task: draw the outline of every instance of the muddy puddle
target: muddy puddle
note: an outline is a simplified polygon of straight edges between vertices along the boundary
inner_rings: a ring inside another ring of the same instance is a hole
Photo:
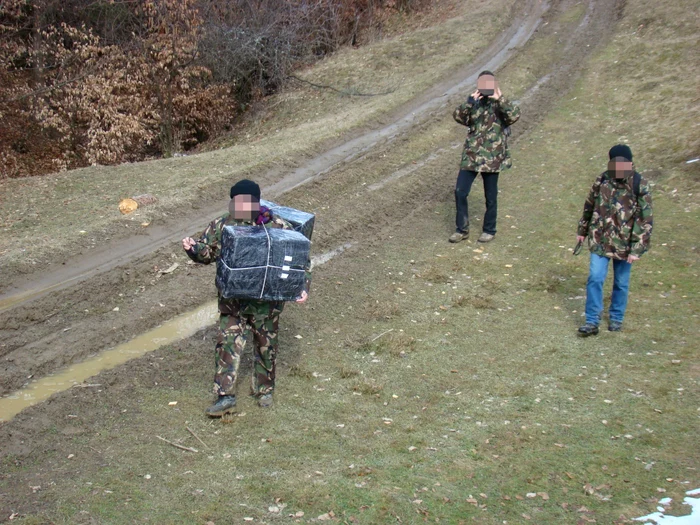
[[[38,380],[20,391],[0,399],[0,421],[8,421],[25,408],[44,401],[53,394],[71,388],[92,386],[84,383],[89,378],[105,370],[111,369],[132,359],[140,357],[165,345],[190,337],[200,330],[214,323],[218,314],[216,301],[212,301],[195,310],[178,316],[158,327],[135,338],[128,342],[106,351],[92,358],[72,366],[65,370]]]
[[[35,289],[13,295],[8,295],[4,297],[0,297],[0,313],[9,310],[15,306],[34,299],[42,295],[71,284],[73,280],[63,281],[54,285],[39,289]]]
[[[217,301],[211,301],[196,309],[182,314],[151,330],[129,341],[61,371],[33,382],[21,390],[0,399],[0,422],[8,421],[24,409],[46,400],[53,394],[73,388],[97,388],[99,384],[86,384],[85,381],[103,371],[111,369],[155,350],[165,345],[173,343],[192,336],[199,331],[212,325],[218,317]],[[328,262],[351,247],[352,243],[346,243],[331,251],[312,257],[312,267],[315,268]]]

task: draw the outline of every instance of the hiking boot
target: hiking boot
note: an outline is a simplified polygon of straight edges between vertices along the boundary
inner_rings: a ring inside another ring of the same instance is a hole
[[[270,408],[273,404],[273,397],[272,393],[268,393],[260,396],[259,395],[258,403],[260,407],[265,408]]]
[[[231,395],[220,395],[217,400],[213,405],[206,409],[206,414],[211,417],[221,417],[226,414],[233,412],[233,410],[236,404],[236,400],[235,396]]]
[[[466,240],[469,236],[469,232],[467,231],[465,232],[456,232],[452,234],[449,238],[449,242],[453,243],[457,243],[463,240]]]
[[[609,323],[608,330],[612,332],[618,332],[622,331],[622,323],[623,322],[610,320]]]
[[[600,332],[598,326],[590,323],[586,323],[585,325],[581,326],[578,330],[579,335],[582,337],[587,337],[592,335],[596,335]]]
[[[487,232],[483,232],[480,237],[479,236],[478,242],[482,243],[486,243],[491,241],[494,239],[495,235],[486,233]]]

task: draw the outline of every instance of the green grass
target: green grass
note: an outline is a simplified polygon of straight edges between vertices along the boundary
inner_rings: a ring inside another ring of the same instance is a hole
[[[459,151],[447,147],[458,133],[449,122],[431,125],[394,146],[389,154],[378,152],[307,189],[290,192],[290,204],[317,203],[317,196],[332,191],[337,198],[319,216],[317,245],[329,247],[352,223],[359,210],[393,206],[404,215],[391,219],[395,227],[316,270],[312,299],[306,307],[290,306],[283,315],[277,401],[271,412],[261,412],[248,397],[241,396],[239,414],[226,423],[205,421],[202,414],[211,373],[212,331],[160,351],[102,379],[109,388],[93,397],[77,392],[91,420],[79,419],[84,432],[78,436],[46,435],[53,447],[19,465],[7,458],[1,468],[9,477],[1,492],[28,490],[10,486],[11,480],[41,480],[38,517],[24,522],[86,522],[243,523],[246,516],[265,523],[307,522],[332,511],[339,523],[542,523],[622,523],[651,511],[660,497],[673,497],[675,514],[689,511],[678,504],[686,491],[700,486],[698,447],[699,366],[694,346],[699,334],[697,234],[700,230],[695,172],[679,160],[695,146],[693,134],[679,132],[677,123],[694,119],[692,78],[677,77],[677,103],[650,102],[642,78],[668,74],[665,56],[693,56],[688,43],[694,33],[685,16],[694,2],[660,6],[650,0],[629,0],[616,38],[593,58],[578,86],[544,121],[513,146],[514,168],[503,175],[498,237],[492,245],[446,244],[454,216],[450,193]],[[655,170],[654,207],[656,218],[652,249],[634,268],[625,332],[584,339],[575,337],[584,304],[587,256],[572,257],[576,221],[591,183],[605,165],[608,147],[624,137],[632,145],[638,170]],[[437,147],[447,148],[434,161],[379,191],[359,193],[358,184],[376,182],[407,163],[424,158]],[[156,439],[156,434],[201,450],[196,454],[179,451]],[[502,72],[503,86],[518,75],[523,65],[512,63]],[[655,20],[643,37],[633,35],[643,15]],[[478,186],[469,202],[476,218],[483,213]],[[184,429],[189,425],[210,447],[205,449]],[[629,76],[617,77],[621,57]],[[240,384],[240,393],[247,392],[247,375]]]

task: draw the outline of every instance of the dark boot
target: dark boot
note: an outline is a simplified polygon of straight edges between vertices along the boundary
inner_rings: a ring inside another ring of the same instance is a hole
[[[585,325],[581,326],[578,330],[579,335],[582,337],[587,337],[592,335],[596,335],[599,333],[599,329],[597,325],[589,324],[591,323],[586,323]]]
[[[206,414],[211,417],[221,417],[226,414],[233,412],[233,410],[236,404],[236,400],[235,396],[231,395],[220,395],[217,400],[213,405],[206,409]]]
[[[622,331],[622,322],[610,320],[609,323],[608,330],[612,332],[618,332]]]
[[[263,408],[268,408],[272,407],[273,403],[273,397],[272,393],[268,393],[259,396],[258,401],[259,406]]]

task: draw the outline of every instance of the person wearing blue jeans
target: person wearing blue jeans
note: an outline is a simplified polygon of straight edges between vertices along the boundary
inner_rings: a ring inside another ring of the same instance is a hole
[[[627,304],[632,265],[649,249],[653,224],[652,203],[649,184],[634,168],[631,149],[627,146],[619,144],[610,149],[608,169],[595,180],[584,206],[583,214],[578,226],[577,240],[580,245],[588,236],[591,253],[585,311],[586,323],[577,330],[581,336],[586,337],[598,334],[603,305],[603,287],[611,259],[614,273],[613,288],[609,313],[609,331],[621,331]]]
[[[598,326],[603,308],[603,286],[607,276],[610,259],[591,252],[589,275],[587,283],[587,297],[585,313],[586,317],[586,324]],[[612,259],[614,277],[612,294],[609,312],[609,319],[611,324],[622,325],[627,304],[630,279],[632,264],[624,260]]]

